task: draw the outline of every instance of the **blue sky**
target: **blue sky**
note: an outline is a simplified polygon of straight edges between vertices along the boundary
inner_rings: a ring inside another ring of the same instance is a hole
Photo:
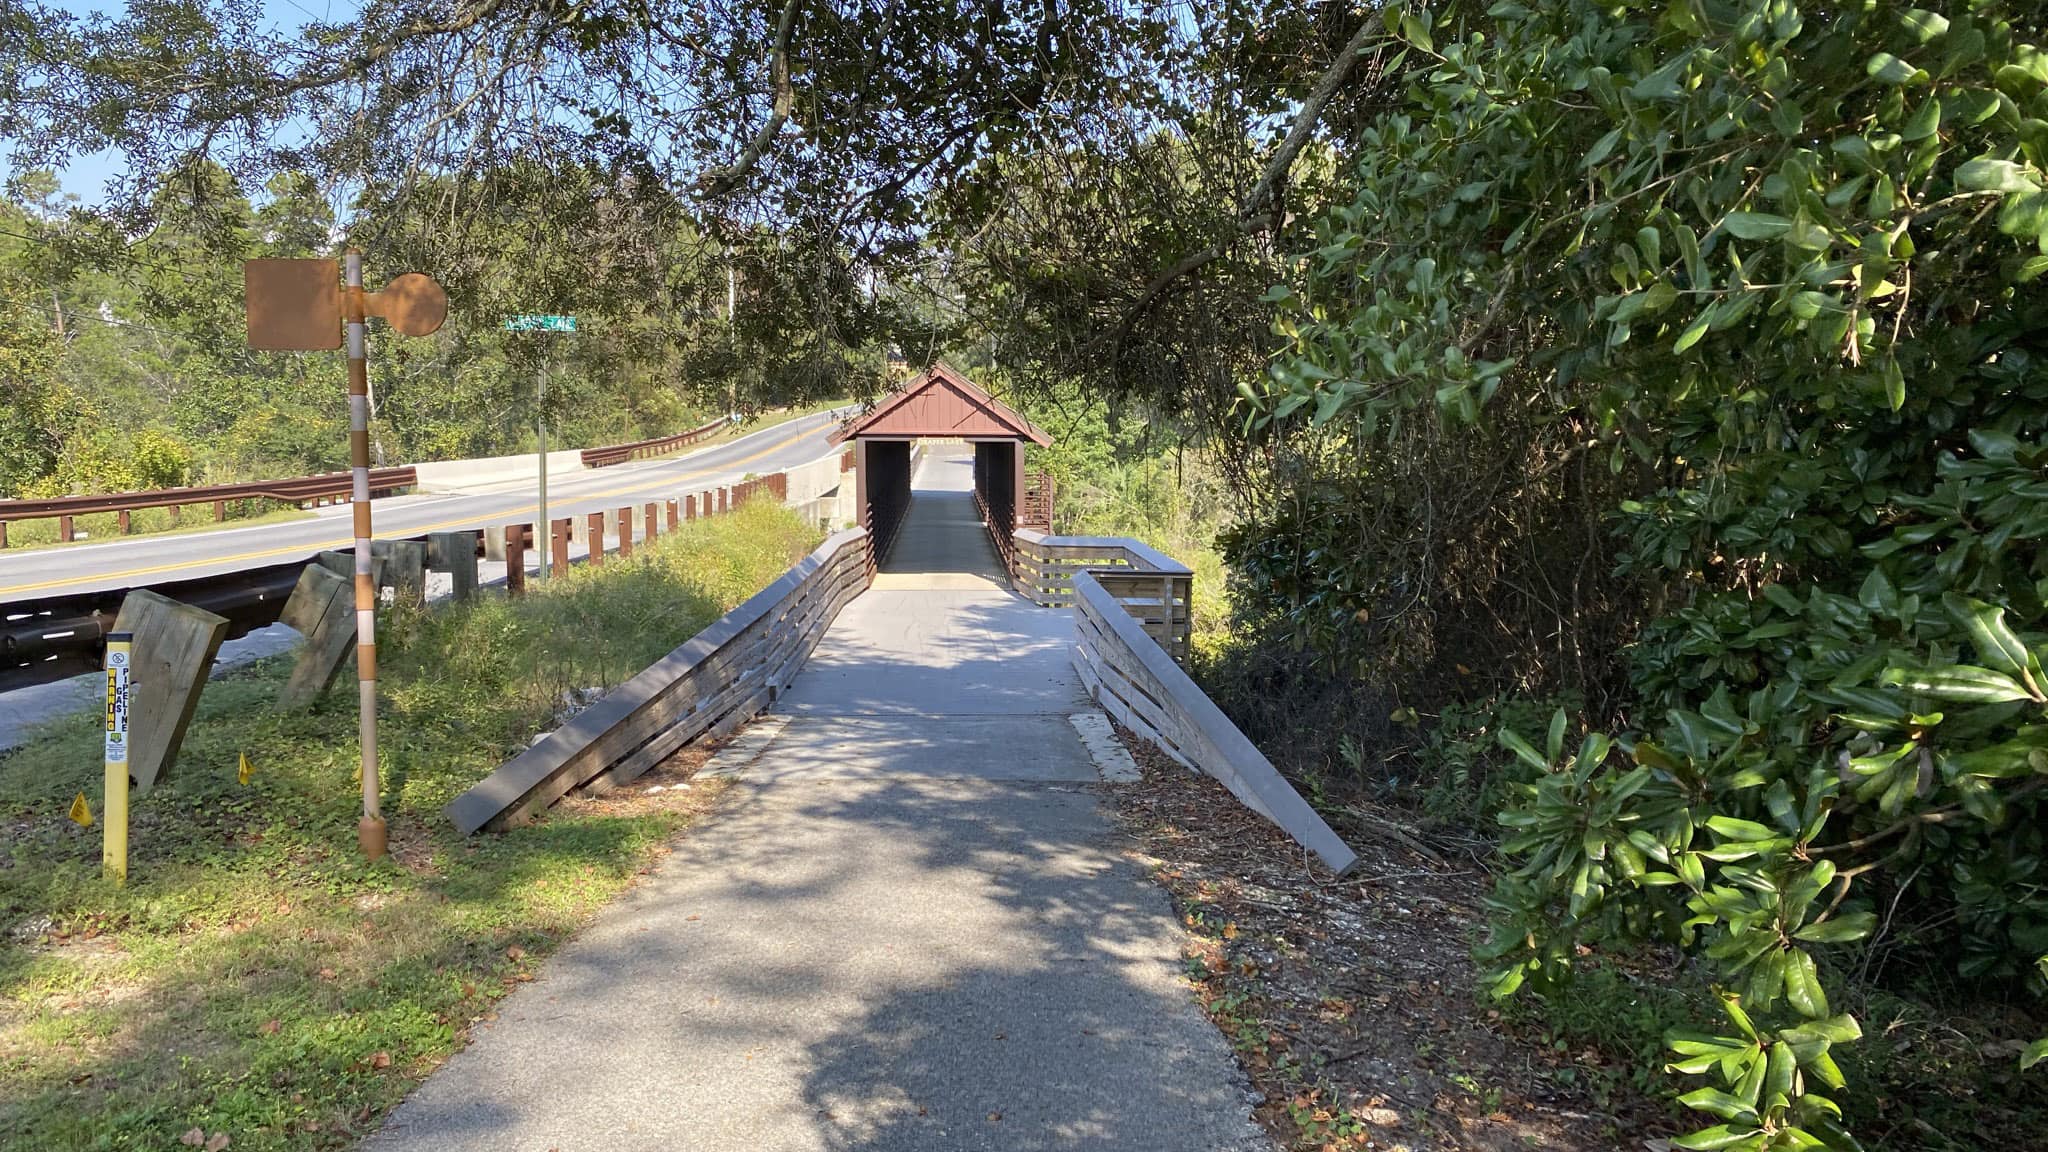
[[[117,152],[100,152],[76,158],[57,174],[64,192],[74,194],[88,205],[101,201],[106,181],[124,168],[123,158]],[[273,29],[294,33],[311,21],[330,22],[355,11],[360,6],[353,0],[262,0],[264,18]],[[81,17],[100,14],[117,18],[127,6],[120,2],[97,3],[86,0],[59,0],[58,6]]]

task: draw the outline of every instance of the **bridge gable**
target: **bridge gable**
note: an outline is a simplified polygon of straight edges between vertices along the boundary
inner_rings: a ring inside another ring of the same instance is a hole
[[[1019,414],[997,400],[962,375],[942,364],[922,373],[872,411],[836,434],[833,441],[930,437],[1006,439],[1049,445],[1051,439]]]

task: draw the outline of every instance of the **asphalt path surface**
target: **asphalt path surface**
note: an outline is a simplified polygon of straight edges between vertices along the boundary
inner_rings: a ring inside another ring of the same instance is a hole
[[[726,746],[706,771],[737,777],[733,790],[657,869],[509,997],[470,1043],[395,1110],[362,1152],[1263,1152],[1274,1147],[1251,1120],[1252,1096],[1223,1036],[1201,1015],[1183,975],[1182,936],[1166,897],[1127,853],[1096,790],[1101,777],[1072,717],[1105,725],[1072,668],[1072,614],[1035,607],[1003,586],[968,493],[969,458],[929,463],[886,572],[894,579],[847,604],[775,710],[784,723]]]
[[[0,554],[0,604],[195,578],[288,561],[352,545],[352,509],[346,504],[320,509],[311,519],[172,535],[143,536]],[[682,496],[815,460],[833,450],[828,440],[839,419],[834,413],[818,413],[764,428],[734,440],[683,456],[549,475],[548,516],[558,518]],[[433,531],[469,529],[535,519],[536,501],[531,480],[483,487],[462,495],[415,495],[378,499],[373,508],[377,538],[405,538]]]

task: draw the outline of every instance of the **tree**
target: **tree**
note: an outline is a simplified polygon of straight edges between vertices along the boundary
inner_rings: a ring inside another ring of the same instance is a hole
[[[1514,869],[1496,891],[1497,932],[1485,951],[1502,994],[1565,973],[1584,949],[1655,938],[1691,950],[1726,989],[1727,1029],[1673,1035],[1674,1071],[1712,1078],[1683,1099],[1720,1122],[1675,1143],[1686,1148],[1847,1147],[1833,1049],[1860,1032],[1830,1001],[1836,954],[1879,931],[1878,909],[1898,908],[1892,943],[1974,979],[2024,989],[2048,943],[2048,909],[2027,877],[2044,856],[2041,797],[2048,788],[2048,698],[2038,666],[2047,644],[2048,505],[2039,492],[2048,429],[2047,306],[2034,281],[2048,266],[2048,168],[2040,130],[2048,62],[2017,6],[1986,0],[1946,13],[1877,5],[1807,12],[1784,0],[1712,9],[1498,4],[1487,19],[1440,28],[1421,10],[1388,13],[1417,65],[1405,107],[1366,133],[1350,170],[1351,198],[1316,222],[1316,243],[1278,299],[1288,351],[1245,397],[1248,425],[1320,475],[1345,473],[1406,527],[1429,520],[1436,492],[1394,485],[1399,459],[1503,425],[1544,452],[1491,453],[1532,516],[1607,493],[1619,576],[1638,592],[1621,734],[1572,740],[1562,712],[1541,744],[1503,736],[1526,774],[1502,820]],[[1343,522],[1278,518],[1276,534],[1306,573],[1247,555],[1267,594],[1359,588],[1373,610],[1399,598],[1444,602],[1371,528],[1347,539]],[[1307,612],[1304,638],[1341,659],[1356,637]],[[1572,492],[1547,483],[1542,473],[1593,466],[1616,480]]]

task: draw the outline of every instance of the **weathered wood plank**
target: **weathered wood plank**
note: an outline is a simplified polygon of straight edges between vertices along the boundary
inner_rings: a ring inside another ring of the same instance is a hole
[[[129,771],[136,798],[146,796],[174,763],[212,665],[231,623],[225,618],[145,589],[132,589],[124,596],[113,631],[132,633],[129,757]]]
[[[277,711],[302,711],[312,706],[330,688],[354,647],[356,621],[353,605],[352,582],[321,564],[309,564],[303,569],[279,621],[299,631],[304,639],[298,650],[290,674],[275,703]]]
[[[768,669],[765,659],[792,604],[806,602],[818,583],[852,563],[865,577],[867,533],[857,529],[835,535],[752,598],[583,711],[545,739],[514,757],[448,805],[446,815],[465,835],[536,812],[664,734],[680,716],[704,712],[715,725],[719,717],[710,714],[722,695],[742,682],[757,686],[765,699]]]
[[[1074,578],[1075,591],[1094,627],[1101,649],[1106,662],[1131,658],[1156,688],[1162,705],[1176,717],[1178,727],[1199,735],[1199,741],[1175,740],[1201,770],[1221,781],[1242,803],[1265,816],[1341,875],[1356,863],[1356,854],[1169,656],[1120,606],[1091,574],[1082,573]]]

